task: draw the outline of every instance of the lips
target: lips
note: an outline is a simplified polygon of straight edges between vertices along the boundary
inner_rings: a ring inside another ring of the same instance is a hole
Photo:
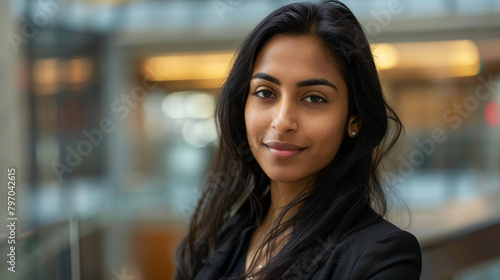
[[[305,149],[305,147],[301,147],[293,144],[288,143],[276,142],[268,142],[270,143],[265,143],[265,144],[272,155],[276,157],[281,159],[288,158],[292,157],[298,154]]]

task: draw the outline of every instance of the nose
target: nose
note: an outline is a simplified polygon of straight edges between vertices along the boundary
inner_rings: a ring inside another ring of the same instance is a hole
[[[275,114],[271,127],[275,129],[279,134],[283,134],[292,132],[296,131],[298,127],[297,118],[298,111],[293,101],[288,98],[284,97],[280,102],[276,104]]]

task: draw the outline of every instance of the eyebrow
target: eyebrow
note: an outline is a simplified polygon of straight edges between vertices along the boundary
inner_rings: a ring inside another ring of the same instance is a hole
[[[338,88],[333,84],[327,80],[322,78],[319,78],[315,79],[308,79],[303,81],[297,82],[296,86],[299,88],[302,87],[314,86],[319,85],[323,85],[331,87],[338,91]],[[256,78],[259,79],[263,79],[268,81],[277,85],[281,85],[280,81],[276,78],[268,74],[260,72],[257,73],[251,77],[251,80]]]
[[[263,79],[275,84],[279,86],[281,84],[278,79],[272,76],[265,73],[259,72],[252,76],[250,80],[257,78],[258,79]]]
[[[325,79],[307,79],[309,80],[302,81],[297,83],[297,87],[305,87],[319,85],[323,85],[331,87],[338,91],[338,88],[333,84]]]

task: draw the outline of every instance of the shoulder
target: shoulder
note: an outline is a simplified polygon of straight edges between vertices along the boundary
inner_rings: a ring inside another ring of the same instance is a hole
[[[414,235],[397,227],[391,223],[383,219],[379,219],[376,223],[348,237],[334,248],[320,273],[323,276],[316,279],[354,279],[358,280],[367,279],[375,280],[382,279],[386,280],[395,279],[419,279],[421,268],[421,253],[420,246]]]

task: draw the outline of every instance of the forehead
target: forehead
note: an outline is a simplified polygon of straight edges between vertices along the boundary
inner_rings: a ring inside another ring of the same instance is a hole
[[[254,66],[254,74],[258,72],[264,72],[270,74],[276,74],[291,75],[298,78],[308,78],[312,77],[330,79],[334,76],[340,76],[340,71],[339,64],[334,56],[321,40],[315,37],[306,35],[296,36],[280,34],[271,38],[263,47],[260,51],[256,59]]]

